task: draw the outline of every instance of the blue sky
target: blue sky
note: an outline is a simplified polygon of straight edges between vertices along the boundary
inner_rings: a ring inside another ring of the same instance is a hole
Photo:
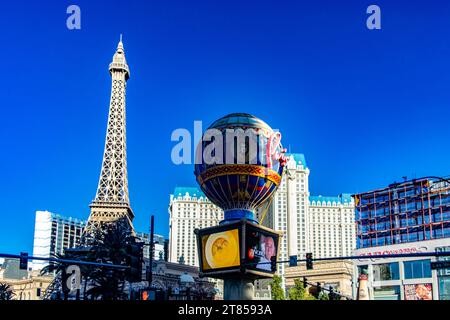
[[[127,94],[127,126],[129,186],[136,230],[148,230],[150,214],[156,215],[156,232],[168,236],[168,212],[169,195],[176,186],[196,186],[192,166],[171,164],[170,154],[174,143],[170,141],[171,132],[177,128],[193,129],[193,121],[200,120],[207,126],[216,119],[231,112],[247,112],[256,115],[283,133],[283,142],[291,151],[305,154],[310,170],[310,190],[313,195],[333,195],[363,191],[384,186],[404,176],[450,175],[449,121],[450,109],[450,3],[443,1],[277,1],[254,0],[199,1],[35,1],[2,3],[0,18],[2,47],[0,54],[3,75],[0,79],[1,108],[0,153],[2,208],[0,212],[0,252],[15,253],[32,250],[35,210],[45,210],[85,219],[89,216],[89,204],[95,195],[102,160],[110,91],[109,65],[121,32],[131,73]],[[81,30],[70,31],[66,27],[66,7],[75,3],[81,7]],[[366,29],[366,8],[374,3],[381,7],[382,30]]]

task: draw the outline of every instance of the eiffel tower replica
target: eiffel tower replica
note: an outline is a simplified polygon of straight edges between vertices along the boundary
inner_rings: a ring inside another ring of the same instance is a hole
[[[94,237],[97,229],[102,228],[106,224],[114,223],[120,221],[126,221],[134,237],[135,234],[132,222],[134,215],[129,202],[128,184],[126,154],[126,131],[125,104],[126,82],[129,78],[129,68],[126,62],[122,40],[122,35],[112,61],[109,66],[109,70],[112,78],[112,86],[105,145],[101,171],[97,190],[95,198],[90,205],[91,210],[88,222],[81,237],[80,246],[65,250],[66,253],[70,252],[72,255],[83,257],[90,249],[90,242]],[[43,297],[44,300],[54,299],[56,295],[61,295],[62,289],[62,281],[61,276],[56,276],[46,290]]]
[[[90,215],[84,233],[84,237],[89,237],[93,235],[98,228],[102,228],[103,225],[116,222],[120,220],[127,221],[134,236],[135,233],[132,223],[134,216],[129,200],[126,149],[126,83],[129,78],[130,72],[126,61],[122,39],[122,35],[112,61],[109,66],[109,70],[112,78],[112,85],[107,128],[105,145],[101,170],[98,186],[95,198],[90,205]]]

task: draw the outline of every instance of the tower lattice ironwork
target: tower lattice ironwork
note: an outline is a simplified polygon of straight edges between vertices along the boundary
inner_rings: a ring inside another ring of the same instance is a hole
[[[85,235],[93,234],[94,231],[105,223],[109,223],[124,219],[129,223],[131,229],[134,233],[132,222],[134,215],[130,205],[128,187],[126,148],[126,83],[129,78],[129,68],[126,61],[122,39],[121,37],[112,61],[109,66],[109,70],[112,78],[112,84],[106,138],[101,171],[97,190],[95,198],[90,205],[91,211],[85,231]]]

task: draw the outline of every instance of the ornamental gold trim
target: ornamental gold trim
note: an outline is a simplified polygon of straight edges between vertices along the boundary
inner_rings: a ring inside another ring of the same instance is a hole
[[[224,164],[208,169],[200,174],[197,178],[199,183],[202,184],[209,180],[219,176],[239,174],[240,175],[248,175],[255,176],[268,179],[278,186],[281,181],[281,176],[275,171],[271,169],[267,168],[263,166],[247,164]]]

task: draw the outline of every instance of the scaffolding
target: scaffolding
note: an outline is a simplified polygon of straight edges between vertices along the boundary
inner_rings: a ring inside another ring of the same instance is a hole
[[[427,177],[390,185],[386,188],[354,195],[355,202],[357,233],[357,248],[363,248],[437,239],[450,237],[450,180],[434,177]]]

